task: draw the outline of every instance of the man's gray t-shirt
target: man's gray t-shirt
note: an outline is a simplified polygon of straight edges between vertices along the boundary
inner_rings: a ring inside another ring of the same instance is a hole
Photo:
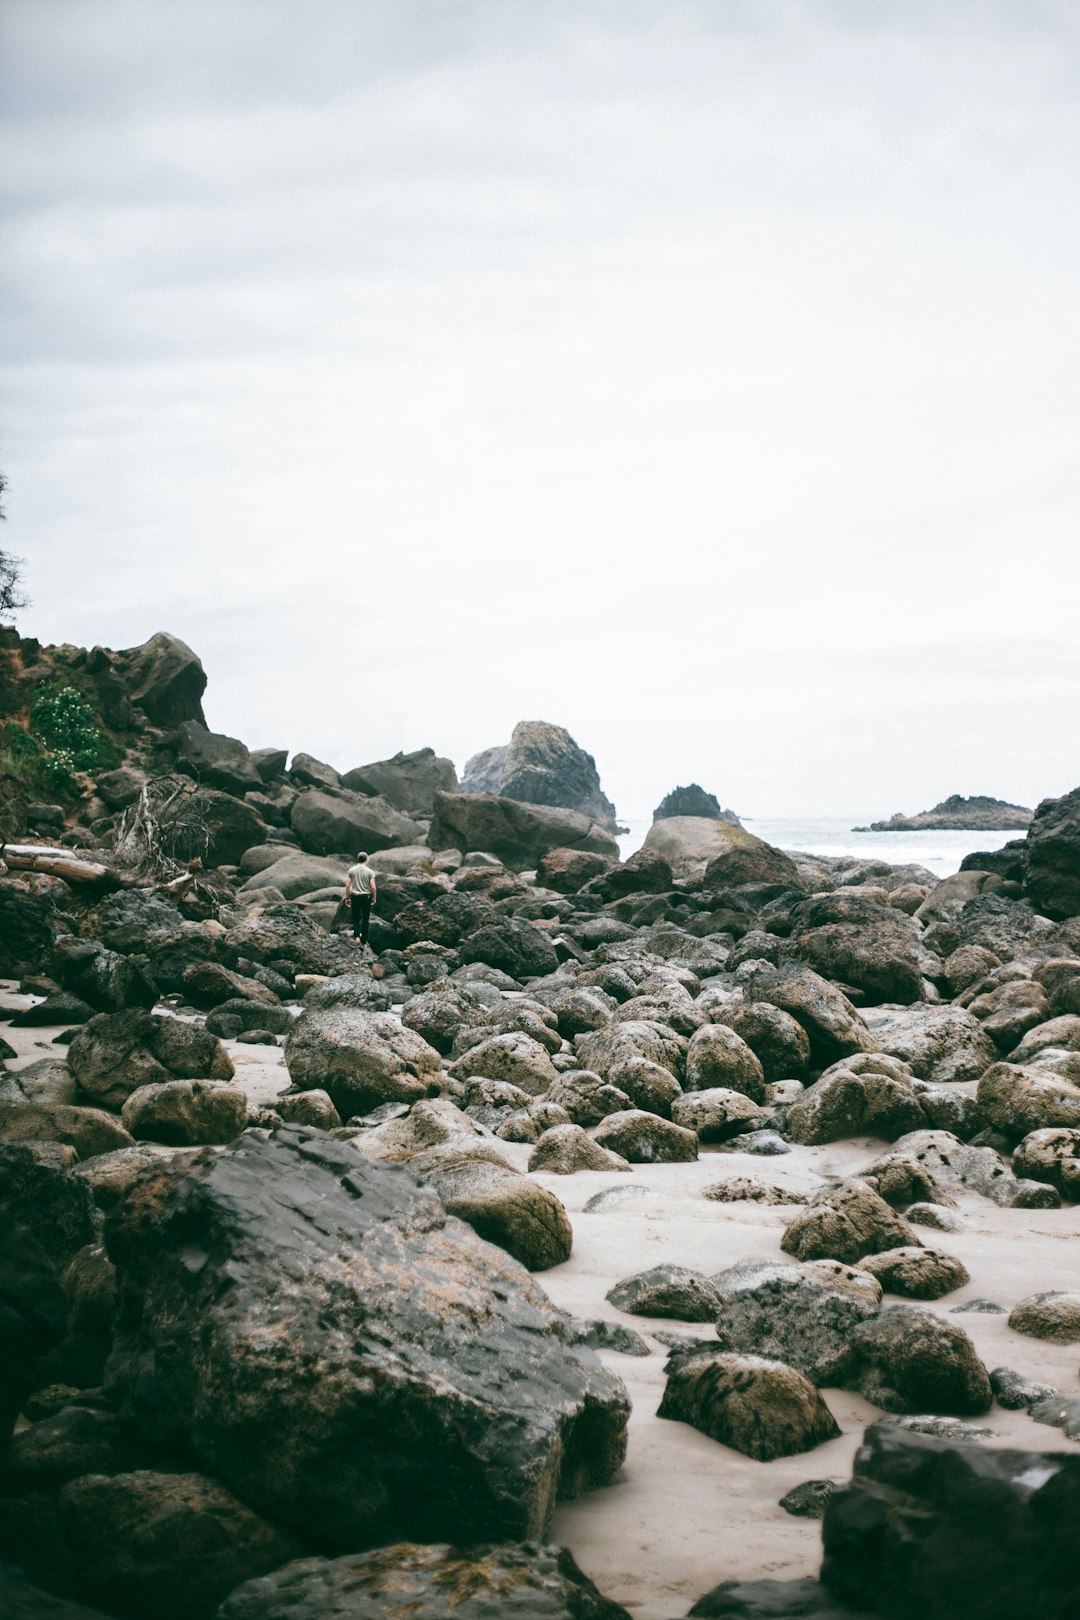
[[[351,882],[351,889],[353,893],[370,895],[375,874],[368,863],[356,863],[349,869],[348,876]]]

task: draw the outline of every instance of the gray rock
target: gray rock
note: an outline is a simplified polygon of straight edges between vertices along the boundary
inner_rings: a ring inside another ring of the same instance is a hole
[[[438,1052],[410,1030],[403,1028],[389,1013],[368,1013],[338,1006],[305,1013],[295,1023],[285,1046],[285,1059],[294,1087],[326,1090],[342,1118],[365,1113],[388,1101],[411,1103],[428,1094],[429,1088],[439,1082],[442,1072]]]
[[[1080,1128],[1080,1087],[1037,1067],[1024,1067],[1008,1063],[997,1063],[983,1074],[978,1087],[978,1105],[989,1122],[1013,1140],[1019,1140],[1036,1130],[1052,1128]]]
[[[624,1389],[586,1350],[566,1348],[564,1320],[520,1266],[445,1214],[439,1200],[402,1169],[364,1163],[350,1146],[288,1125],[268,1140],[242,1142],[146,1182],[139,1210],[110,1215],[109,1246],[116,1259],[121,1292],[120,1327],[108,1384],[144,1433],[185,1447],[254,1508],[323,1542],[395,1540],[419,1532],[469,1542],[495,1533],[521,1538],[544,1533],[555,1499],[608,1481],[622,1464],[628,1403]]]
[[[660,1163],[693,1161],[698,1157],[698,1138],[696,1133],[645,1111],[631,1109],[605,1117],[595,1129],[593,1138],[605,1148],[620,1155],[631,1163]]]
[[[696,1322],[714,1321],[721,1304],[721,1296],[715,1285],[705,1276],[687,1268],[671,1265],[662,1265],[621,1280],[608,1291],[606,1299],[619,1309],[631,1314]]]
[[[83,1094],[110,1108],[119,1109],[133,1092],[143,1086],[168,1082],[174,1078],[228,1081],[234,1074],[233,1063],[217,1038],[197,1026],[172,1017],[159,1017],[139,1009],[113,1014],[98,1014],[77,1032],[68,1049],[68,1062]]]
[[[1001,1367],[991,1371],[989,1375],[994,1397],[1000,1406],[1008,1410],[1028,1410],[1037,1403],[1057,1399],[1059,1392],[1051,1386],[1029,1378],[1008,1368]]]
[[[876,1278],[886,1292],[914,1299],[938,1299],[971,1281],[967,1268],[959,1260],[943,1251],[921,1246],[906,1246],[866,1256],[860,1261],[860,1267]]]
[[[122,654],[124,673],[132,702],[143,710],[154,725],[169,727],[191,720],[204,723],[201,701],[207,679],[198,656],[180,639],[165,632],[158,632],[145,643]]]
[[[581,849],[618,859],[618,849],[614,838],[600,823],[574,810],[522,803],[495,793],[465,792],[458,794],[436,792],[434,816],[427,839],[432,849],[488,850],[515,872],[535,867],[540,858],[555,848]]]
[[[1043,1182],[1055,1187],[1063,1198],[1075,1201],[1080,1200],[1080,1127],[1040,1128],[1028,1134],[1018,1145],[1013,1155],[1013,1171],[1022,1178]]]
[[[659,1196],[653,1189],[640,1185],[627,1185],[607,1188],[592,1195],[583,1207],[585,1213],[604,1213],[621,1208],[628,1204],[636,1204],[642,1202],[657,1201]]]
[[[949,1083],[976,1080],[998,1059],[997,1046],[972,1014],[957,1006],[920,1006],[905,1008],[880,1008],[868,1010],[864,1018],[880,1049],[906,1062],[918,1078],[935,1083]]]
[[[529,1171],[547,1171],[559,1174],[571,1174],[581,1171],[629,1171],[630,1164],[619,1155],[609,1151],[593,1140],[581,1126],[570,1123],[551,1127],[541,1134],[528,1161]]]
[[[690,1039],[686,1057],[685,1086],[688,1091],[703,1090],[719,1087],[741,1092],[755,1102],[763,1103],[765,1099],[765,1077],[761,1062],[743,1039],[732,1029],[721,1023],[708,1023],[696,1031]]]
[[[761,1108],[742,1092],[721,1087],[693,1091],[677,1097],[671,1106],[671,1116],[674,1123],[696,1132],[700,1141],[707,1143],[726,1141],[758,1128],[771,1117],[770,1111]]]
[[[874,1277],[833,1260],[818,1260],[796,1265],[744,1264],[719,1273],[712,1281],[720,1296],[720,1308],[715,1314],[717,1336],[721,1350],[758,1353],[792,1365],[818,1385],[841,1385],[852,1370],[851,1334],[856,1326],[879,1312],[883,1289]]]
[[[1080,1292],[1045,1291],[1026,1297],[1015,1306],[1008,1317],[1008,1326],[1018,1332],[1034,1337],[1058,1343],[1069,1344],[1080,1342]]]
[[[538,1183],[481,1159],[455,1161],[427,1172],[424,1179],[436,1189],[448,1213],[465,1221],[483,1238],[505,1250],[531,1271],[546,1270],[570,1258],[573,1240],[572,1229],[564,1207],[555,1195]]]
[[[794,1487],[780,1499],[779,1506],[786,1512],[794,1516],[818,1519],[823,1518],[826,1505],[831,1495],[839,1488],[836,1482],[826,1479],[806,1481]],[[791,1610],[791,1614],[797,1614],[798,1610]]]
[[[865,1399],[892,1413],[936,1413],[963,1417],[983,1414],[993,1402],[989,1377],[968,1336],[958,1327],[930,1311],[894,1305],[854,1329],[851,1344],[856,1361],[855,1386]]]
[[[334,789],[311,787],[301,792],[290,810],[290,824],[305,852],[315,855],[349,854],[364,849],[373,853],[385,848],[420,843],[425,831],[421,824],[403,815],[384,799]]]
[[[854,1179],[834,1188],[826,1187],[786,1228],[781,1243],[783,1250],[800,1260],[832,1259],[852,1266],[868,1255],[907,1245],[917,1246],[918,1240],[914,1230],[866,1183]]]
[[[862,1135],[877,1136],[889,1142],[925,1124],[927,1118],[907,1076],[887,1072],[889,1060],[862,1054],[832,1067],[794,1103],[787,1116],[787,1130],[794,1141],[806,1144],[824,1143]]]
[[[963,1188],[978,1193],[1002,1207],[1053,1207],[1054,1189],[1023,1181],[1016,1178],[993,1149],[964,1143],[946,1131],[918,1131],[897,1140],[894,1149],[924,1167],[944,1190]],[[1047,1201],[1040,1201],[1044,1193]]]
[[[210,731],[197,720],[187,720],[180,723],[170,743],[175,752],[175,769],[203,784],[238,797],[249,791],[261,790],[262,781],[246,747],[237,739]]]

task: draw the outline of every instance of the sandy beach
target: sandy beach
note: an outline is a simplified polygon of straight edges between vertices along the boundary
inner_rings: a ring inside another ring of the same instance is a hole
[[[652,1336],[655,1330],[711,1339],[710,1325],[631,1317],[611,1306],[604,1297],[618,1280],[665,1262],[712,1274],[745,1259],[787,1263],[779,1243],[793,1206],[716,1202],[703,1197],[705,1187],[735,1175],[810,1195],[829,1177],[851,1175],[888,1149],[877,1139],[861,1138],[815,1147],[792,1145],[789,1153],[775,1158],[704,1146],[696,1163],[635,1165],[630,1172],[535,1173],[563,1202],[573,1224],[574,1248],[570,1261],[536,1277],[555,1303],[577,1317],[601,1317],[634,1328],[650,1345],[648,1357],[601,1352],[604,1363],[624,1380],[633,1403],[626,1464],[616,1483],[558,1507],[549,1539],[567,1546],[600,1589],[641,1620],[673,1620],[721,1580],[815,1575],[820,1562],[820,1524],[782,1511],[778,1501],[792,1487],[808,1479],[847,1480],[864,1427],[882,1414],[855,1393],[831,1388],[822,1392],[843,1434],[809,1452],[762,1464],[718,1443],[685,1424],[658,1418],[667,1349]],[[989,1300],[1007,1310],[1032,1292],[1080,1286],[1080,1209],[1002,1209],[976,1194],[956,1194],[962,1231],[926,1233],[923,1239],[963,1260],[972,1282],[924,1308],[947,1314],[971,1300]],[[1007,1327],[1005,1315],[968,1312],[958,1318],[988,1368],[1006,1366],[1072,1394],[1080,1393],[1077,1347],[1028,1338]],[[266,1105],[289,1084],[281,1048],[228,1042],[237,1080],[253,1104]],[[976,1426],[994,1431],[989,1444],[1038,1450],[1066,1450],[1073,1444],[1058,1431],[996,1406]],[[12,1072],[44,1056],[62,1056],[51,1028],[4,1028],[19,1055],[8,1064]],[[600,1191],[635,1187],[649,1193],[591,1214],[583,1206]],[[0,1009],[8,1014],[31,1003],[9,983],[0,993]],[[498,1147],[524,1172],[532,1148],[500,1141]]]

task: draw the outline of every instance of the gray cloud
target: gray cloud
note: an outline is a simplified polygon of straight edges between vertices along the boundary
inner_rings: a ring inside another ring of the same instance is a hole
[[[1074,156],[1080,141],[1075,10],[1061,4],[505,3],[320,4],[8,0],[3,23],[6,365],[0,432],[11,487],[6,542],[30,559],[34,630],[50,637],[129,644],[166,625],[199,647],[211,672],[210,720],[253,741],[306,745],[344,765],[428,740],[462,758],[531,714],[563,720],[596,753],[618,803],[648,809],[674,780],[696,775],[748,811],[892,808],[969,787],[1027,799],[1074,785],[1080,766],[1062,705],[1076,700],[1077,336]]]

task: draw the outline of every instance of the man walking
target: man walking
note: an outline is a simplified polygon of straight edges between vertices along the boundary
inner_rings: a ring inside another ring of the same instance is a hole
[[[367,948],[371,907],[377,900],[376,875],[368,864],[367,852],[359,852],[356,862],[347,872],[345,884],[345,899],[350,911],[354,939],[359,940],[362,949]]]

